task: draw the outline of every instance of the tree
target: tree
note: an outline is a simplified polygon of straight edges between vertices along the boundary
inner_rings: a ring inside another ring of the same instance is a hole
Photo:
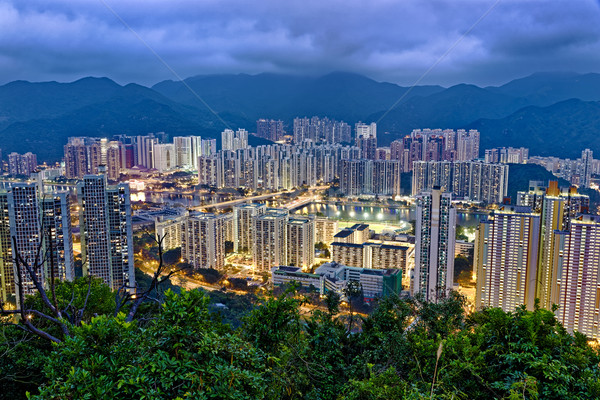
[[[4,398],[11,399],[24,398],[26,391],[33,392],[45,381],[43,372],[53,348],[51,344],[46,338],[39,336],[16,324],[5,316],[3,326],[0,331],[0,386],[2,390],[0,394],[0,399]],[[112,315],[115,307],[114,294],[100,279],[79,278],[72,282],[65,281],[56,283],[55,288],[57,302],[60,309],[77,310],[84,310],[81,316],[81,323],[89,323],[94,315]],[[32,323],[36,324],[37,328],[48,332],[55,337],[61,337],[61,330],[57,325],[42,318],[32,315]],[[36,309],[46,313],[50,312],[45,305],[39,293],[25,298],[25,309]]]
[[[58,345],[45,371],[47,382],[33,399],[62,399],[67,398],[90,399],[139,398],[180,398],[265,399],[266,387],[263,372],[268,368],[264,354],[237,336],[225,325],[215,320],[208,309],[208,298],[199,291],[183,292],[179,295],[168,291],[160,314],[143,330],[134,322],[127,322],[124,314],[114,317],[101,316],[93,318],[91,323],[74,329],[74,335]]]
[[[37,251],[33,259],[24,259],[18,248],[16,238],[13,236],[13,260],[15,268],[15,282],[18,304],[17,309],[7,308],[4,303],[0,302],[0,316],[18,316],[11,320],[5,319],[4,324],[11,324],[17,328],[26,330],[44,339],[58,343],[71,335],[70,329],[81,325],[88,306],[94,280],[92,276],[86,277],[87,287],[82,302],[78,303],[74,302],[78,285],[71,286],[71,300],[67,302],[59,302],[56,289],[58,281],[55,276],[53,241],[48,238],[45,243],[42,239],[37,247]],[[115,308],[114,313],[115,317],[125,306],[128,306],[127,322],[133,321],[141,304],[148,300],[159,301],[152,296],[160,284],[167,280],[179,270],[166,271],[167,267],[164,262],[163,257],[162,244],[164,237],[156,239],[159,260],[157,268],[147,289],[138,291],[133,287],[129,287],[126,282],[116,291],[114,299]],[[24,279],[30,280],[36,290],[37,302],[26,301],[24,283]],[[50,276],[47,285],[42,279],[42,269],[48,261],[49,265]]]

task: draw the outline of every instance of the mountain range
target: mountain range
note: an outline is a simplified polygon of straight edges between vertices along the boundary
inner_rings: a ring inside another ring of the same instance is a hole
[[[497,86],[481,87],[464,83],[450,87],[428,86],[403,87],[392,83],[378,82],[360,75],[337,72],[318,77],[265,74],[212,75],[191,77],[182,81],[164,81],[150,87],[134,84],[120,85],[110,79],[87,77],[71,83],[14,81],[0,87],[0,146],[4,153],[33,151],[42,160],[53,161],[61,158],[68,136],[111,136],[117,134],[140,134],[163,131],[171,135],[198,135],[217,138],[222,129],[243,127],[254,133],[258,118],[283,119],[290,132],[293,118],[297,116],[326,116],[353,124],[358,121],[378,123],[378,145],[385,145],[417,128],[479,129],[481,133],[481,149],[498,146],[529,146],[531,155],[549,155],[576,158],[584,148],[589,148],[600,154],[600,74],[552,73],[538,73]],[[252,138],[254,144],[263,143],[259,138]]]

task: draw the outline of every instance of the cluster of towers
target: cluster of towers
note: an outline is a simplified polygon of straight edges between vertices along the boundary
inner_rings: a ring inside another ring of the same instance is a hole
[[[45,283],[52,277],[61,280],[71,280],[76,277],[70,196],[67,191],[46,192],[38,183],[14,183],[6,190],[0,191],[0,298],[5,301],[18,294],[19,287],[24,295],[35,293],[34,279],[23,264],[30,266],[38,281]],[[77,185],[77,193],[82,261],[82,274],[100,277],[114,290],[124,287],[131,289],[135,287],[130,197],[128,184],[108,186],[105,173],[85,176]]]
[[[533,309],[537,298],[541,307],[548,309],[556,308],[555,312],[560,322],[570,331],[578,331],[594,338],[600,337],[600,217],[589,214],[589,196],[578,194],[575,188],[559,189],[557,182],[551,181],[546,188],[541,182],[531,182],[529,191],[518,192],[517,206],[506,205],[495,211],[485,220],[481,221],[476,239],[474,263],[477,281],[476,307],[499,307],[506,311],[511,311],[519,305],[524,305],[529,309]]]

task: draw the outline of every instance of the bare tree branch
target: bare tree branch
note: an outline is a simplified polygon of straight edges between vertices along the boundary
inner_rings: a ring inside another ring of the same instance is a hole
[[[25,261],[19,252],[17,244],[16,237],[13,237],[13,248],[15,253],[14,262],[16,272],[15,280],[17,292],[19,309],[13,310],[7,310],[2,306],[0,309],[0,313],[4,315],[16,314],[20,316],[20,323],[24,325],[29,331],[43,338],[59,343],[61,340],[47,332],[36,327],[31,321],[32,315],[36,315],[59,326],[65,338],[70,335],[67,325],[62,321],[63,317],[59,309],[50,301],[44,288],[37,275],[36,270],[41,268],[41,264],[35,264],[32,266]],[[43,303],[51,312],[54,316],[49,315],[37,310],[33,310],[25,309],[24,286],[23,282],[24,272],[30,277],[33,284],[40,294]],[[41,240],[36,250],[36,260],[40,260],[39,254],[43,245]]]
[[[164,280],[159,280],[162,274],[165,267],[164,263],[163,250],[163,242],[166,236],[165,234],[161,237],[153,237],[158,246],[159,260],[159,264],[154,274],[148,289],[142,293],[136,296],[136,299],[133,304],[130,310],[126,319],[129,322],[133,320],[138,309],[143,302],[147,299],[151,292],[157,288]],[[169,273],[166,277],[170,277],[173,273]]]

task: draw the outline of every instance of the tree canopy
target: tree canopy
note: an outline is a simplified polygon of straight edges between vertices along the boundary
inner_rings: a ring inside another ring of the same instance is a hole
[[[258,301],[234,328],[211,303],[211,298],[202,291],[165,292],[162,304],[140,318],[127,321],[127,309],[114,316],[114,294],[95,282],[91,295],[97,305],[79,326],[70,326],[70,335],[54,345],[11,326],[5,326],[0,337],[0,370],[1,398],[22,398],[27,390],[31,399],[187,399],[387,399],[600,399],[600,355],[582,334],[571,335],[560,325],[551,311],[538,308],[530,312],[522,307],[508,314],[499,309],[487,309],[466,315],[464,298],[454,292],[435,304],[412,298],[389,297],[378,300],[370,315],[354,315],[355,325],[348,324],[349,317],[340,306],[340,296],[328,295],[321,309],[308,309],[305,298],[292,286],[278,296],[268,295]],[[59,300],[68,288],[63,289],[57,286]],[[18,381],[28,381],[29,385],[19,385]]]

